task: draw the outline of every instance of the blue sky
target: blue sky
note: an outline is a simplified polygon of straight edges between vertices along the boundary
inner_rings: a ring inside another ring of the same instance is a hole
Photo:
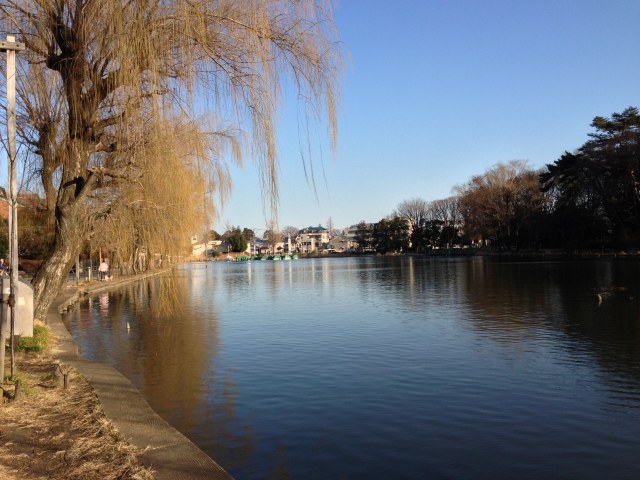
[[[342,84],[342,100],[339,116],[339,146],[334,158],[326,147],[315,158],[317,197],[306,179],[300,158],[295,122],[283,112],[280,132],[281,196],[279,226],[324,225],[330,216],[337,228],[363,221],[377,221],[394,210],[399,202],[415,197],[433,200],[451,195],[454,186],[500,162],[523,158],[536,168],[555,161],[565,150],[573,150],[585,142],[593,117],[618,112],[631,105],[640,107],[640,2],[633,0],[478,1],[376,0],[339,0],[333,8],[347,62]],[[257,177],[250,163],[242,170],[233,169],[235,186],[232,195],[215,227],[221,231],[228,224],[265,229],[265,218]]]

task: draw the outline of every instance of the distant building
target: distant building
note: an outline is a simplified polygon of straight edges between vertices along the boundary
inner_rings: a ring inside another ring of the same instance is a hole
[[[326,249],[329,242],[329,231],[320,225],[316,227],[310,226],[300,230],[296,239],[296,248],[302,253],[309,253],[315,250],[322,250]]]
[[[328,250],[338,253],[350,252],[358,249],[358,243],[351,238],[345,235],[336,235],[329,240],[328,246]]]
[[[251,246],[251,253],[255,255],[260,255],[264,253],[265,254],[269,251],[269,247],[267,243],[264,239],[257,238],[257,237],[253,239],[253,242]]]
[[[192,253],[193,256],[213,256],[214,252],[219,253],[226,252],[226,246],[223,245],[224,242],[221,240],[210,240],[204,243],[203,239],[200,239],[197,235],[193,235],[191,239],[191,243]]]
[[[286,244],[280,240],[274,243],[266,239],[255,238],[253,243],[251,247],[251,253],[261,255],[276,254],[280,254],[284,252]]]
[[[45,209],[45,202],[39,195],[35,194],[19,194],[17,197],[18,209],[43,210]],[[0,198],[0,217],[6,220],[8,219],[9,211],[9,205],[8,201],[4,198]]]
[[[345,236],[350,243],[352,250],[359,250],[367,252],[369,251],[373,251],[373,241],[374,223],[361,223],[350,226],[345,229]]]

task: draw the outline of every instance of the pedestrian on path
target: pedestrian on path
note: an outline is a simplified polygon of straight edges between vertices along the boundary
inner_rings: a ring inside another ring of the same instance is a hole
[[[106,278],[107,273],[109,270],[109,266],[107,262],[107,258],[103,259],[98,268],[99,278],[100,281],[104,281]]]

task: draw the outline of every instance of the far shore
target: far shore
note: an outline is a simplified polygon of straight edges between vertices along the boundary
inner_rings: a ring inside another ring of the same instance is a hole
[[[299,259],[316,258],[370,257],[385,257],[398,256],[424,258],[437,257],[458,257],[462,258],[471,257],[485,257],[495,259],[516,260],[573,260],[607,258],[640,258],[640,249],[614,250],[602,249],[604,250],[591,249],[568,251],[560,249],[523,250],[511,249],[500,250],[484,248],[441,248],[430,250],[426,252],[390,252],[386,253],[366,252],[327,252],[306,254],[298,253]],[[193,256],[187,258],[187,262],[203,262],[207,261],[220,262],[227,261],[227,257],[231,257],[235,261],[237,256],[247,256],[246,252],[237,253],[231,252],[227,254],[221,254],[214,257]],[[265,256],[274,254],[262,254]]]

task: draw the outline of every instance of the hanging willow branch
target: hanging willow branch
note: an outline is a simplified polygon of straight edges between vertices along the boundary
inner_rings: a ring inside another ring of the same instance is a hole
[[[313,118],[327,122],[333,144],[336,136],[337,79],[341,66],[330,2],[322,0],[139,0],[4,0],[0,6],[0,22],[6,31],[13,31],[28,47],[19,71],[20,122],[22,142],[39,161],[28,165],[38,175],[51,214],[56,216],[56,241],[52,256],[35,279],[36,304],[48,302],[40,298],[46,287],[56,289],[84,239],[99,226],[87,223],[92,210],[116,212],[99,204],[130,203],[138,196],[157,205],[176,204],[176,197],[185,202],[175,224],[183,237],[202,219],[202,201],[193,198],[203,192],[216,191],[221,201],[230,188],[227,161],[241,162],[244,154],[257,161],[263,192],[274,213],[278,203],[278,170],[275,117],[283,99],[283,91],[291,85]],[[134,210],[126,220],[124,210],[118,212],[123,226],[134,222],[137,228],[121,232],[119,238],[132,232],[129,241],[143,237],[149,248],[168,248],[164,235],[160,240],[156,234],[167,226],[157,213],[141,219]],[[166,179],[183,179],[160,190]],[[112,181],[97,181],[98,177],[110,177]]]

